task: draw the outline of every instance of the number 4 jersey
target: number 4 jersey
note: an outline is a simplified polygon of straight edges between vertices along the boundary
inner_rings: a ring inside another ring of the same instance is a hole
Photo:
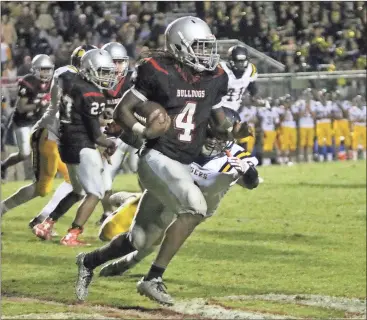
[[[191,163],[200,152],[205,140],[207,128],[212,109],[219,108],[221,99],[227,92],[228,76],[219,65],[214,72],[208,72],[198,73],[194,76],[190,75],[179,67],[176,61],[171,58],[160,57],[158,58],[148,58],[143,60],[138,67],[134,86],[131,90],[137,97],[144,101],[148,100],[156,102],[163,106],[166,110],[171,119],[171,126],[167,132],[158,139],[148,140],[146,144],[146,148],[152,148],[161,152],[170,158],[185,164]]]
[[[95,149],[95,144],[96,140],[101,134],[99,122],[99,118],[105,107],[106,103],[106,99],[103,93],[94,85],[86,81],[77,73],[71,83],[64,73],[59,76],[59,82],[63,90],[63,92],[60,103],[60,128],[59,147],[62,160],[66,163],[71,164],[76,164],[80,162],[79,155],[80,151],[84,148],[88,148]]]

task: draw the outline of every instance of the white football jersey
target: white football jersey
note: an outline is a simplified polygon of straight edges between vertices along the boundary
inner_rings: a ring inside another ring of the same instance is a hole
[[[283,117],[283,121],[281,121],[281,126],[283,127],[294,128],[296,127],[296,123],[291,109],[290,108],[286,108],[282,105],[277,108],[277,109],[279,116]]]
[[[263,131],[275,131],[275,124],[280,122],[279,121],[279,115],[276,107],[270,107],[269,103],[267,101],[267,106],[259,108],[259,109],[258,113],[261,119],[261,127]]]
[[[237,111],[241,108],[242,98],[246,90],[250,83],[256,80],[258,75],[256,67],[251,63],[249,63],[242,77],[237,79],[233,73],[228,67],[223,60],[220,64],[227,74],[228,76],[228,90],[227,95],[223,97],[221,102],[223,106]]]
[[[366,124],[366,119],[367,115],[366,113],[367,107],[365,106],[361,107],[363,108],[359,108],[356,106],[352,106],[349,110],[349,120],[353,122],[353,124],[360,126],[365,126]]]
[[[332,108],[333,114],[336,119],[343,119],[343,110],[347,112],[350,108],[351,107],[351,103],[349,101],[345,100],[344,101],[334,102],[332,106]],[[340,108],[341,106],[342,110]]]
[[[246,107],[242,109],[241,113],[239,115],[241,119],[241,122],[246,122],[252,127],[256,126],[255,125],[256,120],[257,116],[257,108],[254,106],[249,106],[251,107]]]
[[[50,103],[50,104],[41,118],[34,126],[31,131],[33,132],[41,128],[46,128],[49,132],[49,134],[53,136],[52,140],[56,140],[59,135],[58,130],[59,132],[59,127],[60,123],[59,118],[59,110],[58,103]],[[68,65],[58,68],[54,73],[53,78],[53,82],[57,81],[58,77],[62,74],[66,72],[76,73],[77,69],[72,65]]]
[[[299,127],[302,128],[314,128],[314,120],[311,113],[316,111],[315,104],[311,103],[309,109],[306,108],[306,100],[302,99],[299,99],[292,107],[292,109],[294,113],[303,114],[299,119]]]
[[[317,121],[317,123],[331,123],[330,114],[332,110],[332,108],[331,101],[327,101],[326,105],[324,105],[319,101],[311,100],[311,106],[315,109]]]
[[[204,195],[208,206],[207,216],[211,216],[215,211],[224,195],[226,194],[230,187],[236,183],[239,177],[237,170],[232,167],[228,162],[227,156],[219,156],[221,157],[216,157],[206,163],[201,165],[197,163],[191,163],[191,174],[194,180],[200,188]],[[231,155],[239,158],[245,161],[253,163],[256,167],[258,160],[254,157],[250,157],[250,153],[246,152],[243,148],[238,145],[234,144],[230,151]]]

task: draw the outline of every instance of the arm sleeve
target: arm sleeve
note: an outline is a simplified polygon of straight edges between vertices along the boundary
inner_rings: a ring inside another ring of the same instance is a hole
[[[258,89],[257,85],[253,82],[251,82],[248,87],[248,90],[250,94],[252,97],[256,95],[258,91]]]

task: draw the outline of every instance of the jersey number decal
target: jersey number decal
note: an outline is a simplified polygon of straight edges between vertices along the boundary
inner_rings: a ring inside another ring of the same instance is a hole
[[[71,109],[73,104],[73,100],[70,96],[66,95],[65,95],[62,97],[63,103],[64,104],[66,109],[65,111],[67,119],[70,119],[71,115]]]
[[[92,115],[99,115],[104,111],[105,107],[105,103],[103,103],[93,102],[91,105],[92,107],[90,111]]]
[[[233,88],[229,88],[227,94],[228,98],[227,101],[233,101],[233,99],[232,99],[234,95],[235,89]],[[240,100],[242,96],[244,91],[244,87],[242,87],[241,86],[240,91],[238,95],[236,100],[234,101],[236,101]]]
[[[175,128],[183,130],[183,133],[180,133],[178,137],[180,141],[187,142],[191,142],[192,140],[192,132],[195,128],[195,123],[194,125],[193,118],[195,113],[196,107],[196,103],[194,102],[187,102],[186,105],[179,115],[177,115],[175,119]]]

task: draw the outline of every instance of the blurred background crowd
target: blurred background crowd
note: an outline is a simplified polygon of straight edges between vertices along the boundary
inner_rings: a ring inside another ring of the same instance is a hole
[[[238,39],[285,64],[288,72],[323,70],[364,69],[366,65],[366,19],[365,2],[339,2],[335,1],[325,2],[232,2],[228,1],[214,2],[105,2],[61,1],[59,2],[1,2],[1,29],[2,71],[4,76],[24,75],[29,71],[31,56],[42,53],[51,55],[57,67],[67,64],[72,50],[81,44],[87,43],[99,46],[111,41],[119,41],[126,47],[133,64],[136,58],[144,47],[155,48],[164,46],[164,29],[168,23],[181,15],[192,14],[206,20],[218,39]]]
[[[366,26],[367,22],[366,3],[362,1],[348,2],[331,1],[325,2],[285,2],[243,1],[239,2],[223,1],[184,1],[145,1],[137,2],[115,1],[100,2],[84,1],[14,2],[1,1],[1,80],[4,93],[6,87],[7,106],[13,106],[17,95],[17,79],[30,71],[32,57],[38,54],[47,54],[55,61],[55,68],[69,64],[72,51],[78,46],[87,43],[100,47],[107,42],[116,41],[121,42],[126,48],[129,55],[132,70],[140,53],[148,48],[161,48],[164,44],[164,32],[167,25],[179,16],[192,15],[205,19],[219,40],[237,39],[284,64],[287,72],[358,70],[366,69]],[[310,84],[289,80],[285,90],[303,89]],[[338,89],[343,91],[343,87],[351,86],[352,80],[338,79]],[[270,72],[266,67],[254,59],[259,73]],[[279,84],[273,81],[263,86],[266,90],[276,88]],[[3,108],[3,117],[7,114]],[[7,108],[10,114],[12,108]]]

